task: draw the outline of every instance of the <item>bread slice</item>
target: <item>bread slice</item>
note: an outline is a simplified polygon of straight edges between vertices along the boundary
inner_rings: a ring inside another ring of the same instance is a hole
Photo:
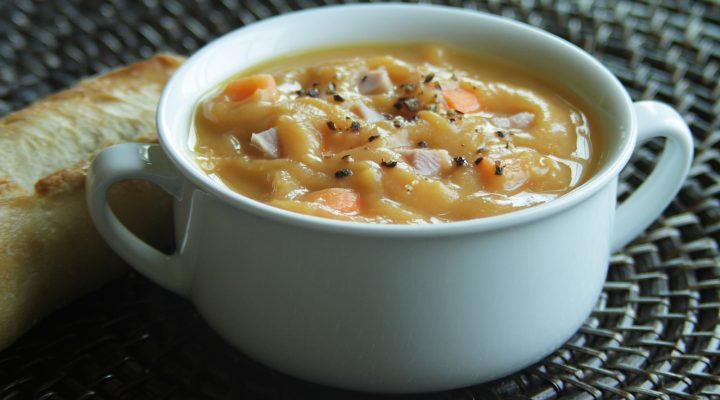
[[[156,140],[154,115],[162,88],[183,59],[170,55],[158,55],[152,58],[81,82],[73,88],[47,97],[22,110],[9,114],[0,120],[0,349],[5,348],[38,320],[53,310],[119,276],[127,267],[107,246],[94,228],[86,207],[84,185],[88,164],[93,155],[104,147],[119,142]],[[171,200],[163,191],[147,182],[132,181],[117,185],[109,192],[110,203],[120,219],[140,236],[159,247],[168,247],[172,241]]]

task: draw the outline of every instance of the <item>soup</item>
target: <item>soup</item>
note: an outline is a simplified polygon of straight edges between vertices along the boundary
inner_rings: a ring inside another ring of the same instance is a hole
[[[596,168],[598,145],[591,132],[594,126],[577,99],[521,69],[488,57],[472,55],[438,44],[405,44],[401,45],[370,45],[324,49],[286,56],[253,67],[226,81],[197,104],[190,144],[196,160],[205,172],[237,192],[269,205],[304,214],[351,221],[381,223],[431,223],[471,219],[501,214],[551,201],[585,182]]]

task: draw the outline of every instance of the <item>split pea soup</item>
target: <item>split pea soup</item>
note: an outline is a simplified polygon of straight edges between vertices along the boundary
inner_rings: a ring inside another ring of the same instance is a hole
[[[467,54],[443,45],[422,43],[397,45],[365,45],[323,49],[284,56],[245,70],[212,91],[197,104],[190,142],[196,161],[207,174],[239,193],[266,204],[304,214],[351,221],[379,223],[435,223],[493,216],[548,202],[584,183],[596,170],[599,148],[595,125],[580,103],[567,92],[524,70],[493,58]]]

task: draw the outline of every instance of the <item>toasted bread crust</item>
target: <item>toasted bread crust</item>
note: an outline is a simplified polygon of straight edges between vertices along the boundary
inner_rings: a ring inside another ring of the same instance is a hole
[[[128,268],[107,246],[96,231],[87,211],[84,186],[89,159],[104,147],[118,142],[155,140],[154,115],[162,88],[182,59],[168,55],[159,55],[150,59],[95,77],[81,81],[76,87],[50,96],[22,110],[9,114],[0,120],[0,350],[10,344],[36,321],[58,307],[122,274]],[[171,202],[168,195],[149,183],[131,181],[116,186],[110,191],[109,200],[119,218],[142,238],[160,247],[170,247],[172,240]]]
[[[0,179],[13,181],[29,191],[37,180],[59,169],[70,166],[111,143],[130,141],[154,131],[154,116],[159,94],[172,73],[181,62],[180,58],[168,55],[159,55],[147,60],[95,77],[81,81],[77,86],[50,96],[23,109],[9,114],[0,120]]]

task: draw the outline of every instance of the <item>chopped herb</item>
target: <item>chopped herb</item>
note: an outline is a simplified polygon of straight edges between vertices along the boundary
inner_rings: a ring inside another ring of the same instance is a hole
[[[307,91],[307,95],[312,98],[315,98],[319,97],[319,90],[315,87],[313,87],[308,90]]]
[[[425,141],[422,141],[418,142],[418,147],[422,148],[426,148],[428,147],[428,143]]]
[[[505,146],[505,149],[509,149],[510,147],[510,142],[507,142]]]
[[[460,156],[454,158],[453,159],[455,163],[458,167],[462,166],[466,164],[466,160],[464,157]]]
[[[496,135],[501,138],[503,138],[507,135],[502,131],[496,131]]]
[[[329,129],[334,131],[335,130],[337,129],[336,124],[332,121],[327,121],[327,125]]]
[[[442,86],[437,82],[435,82],[434,85],[435,89],[440,90],[442,90]]]
[[[335,94],[333,97],[334,101],[339,102],[344,102],[345,99],[340,95],[339,94]]]
[[[476,158],[474,162],[475,165],[479,165],[483,160],[485,158],[481,156],[481,157]]]
[[[352,121],[350,127],[351,130],[356,132],[360,130],[361,129],[361,125],[360,123],[356,121]]]
[[[454,72],[451,77],[451,80],[456,81],[458,80],[457,76]]]
[[[506,168],[502,165],[501,161],[495,161],[495,175],[499,175],[497,176],[503,175],[504,168]]]
[[[333,82],[329,82],[328,85],[327,90],[327,94],[335,94],[336,92],[336,84]]]
[[[380,137],[379,135],[372,135],[368,138],[368,142],[372,142]]]
[[[437,110],[437,105],[435,104],[429,104],[425,106],[424,109],[425,110],[433,112],[436,112]]]
[[[342,178],[346,177],[351,176],[353,175],[353,171],[347,168],[343,168],[335,172],[335,177],[338,178]]]
[[[431,72],[432,73],[427,74],[422,82],[426,84],[431,82],[434,79],[435,75],[435,74]]]
[[[386,161],[382,160],[381,162],[381,166],[387,167],[389,168],[393,168],[397,166],[398,162],[393,160],[389,161]]]

